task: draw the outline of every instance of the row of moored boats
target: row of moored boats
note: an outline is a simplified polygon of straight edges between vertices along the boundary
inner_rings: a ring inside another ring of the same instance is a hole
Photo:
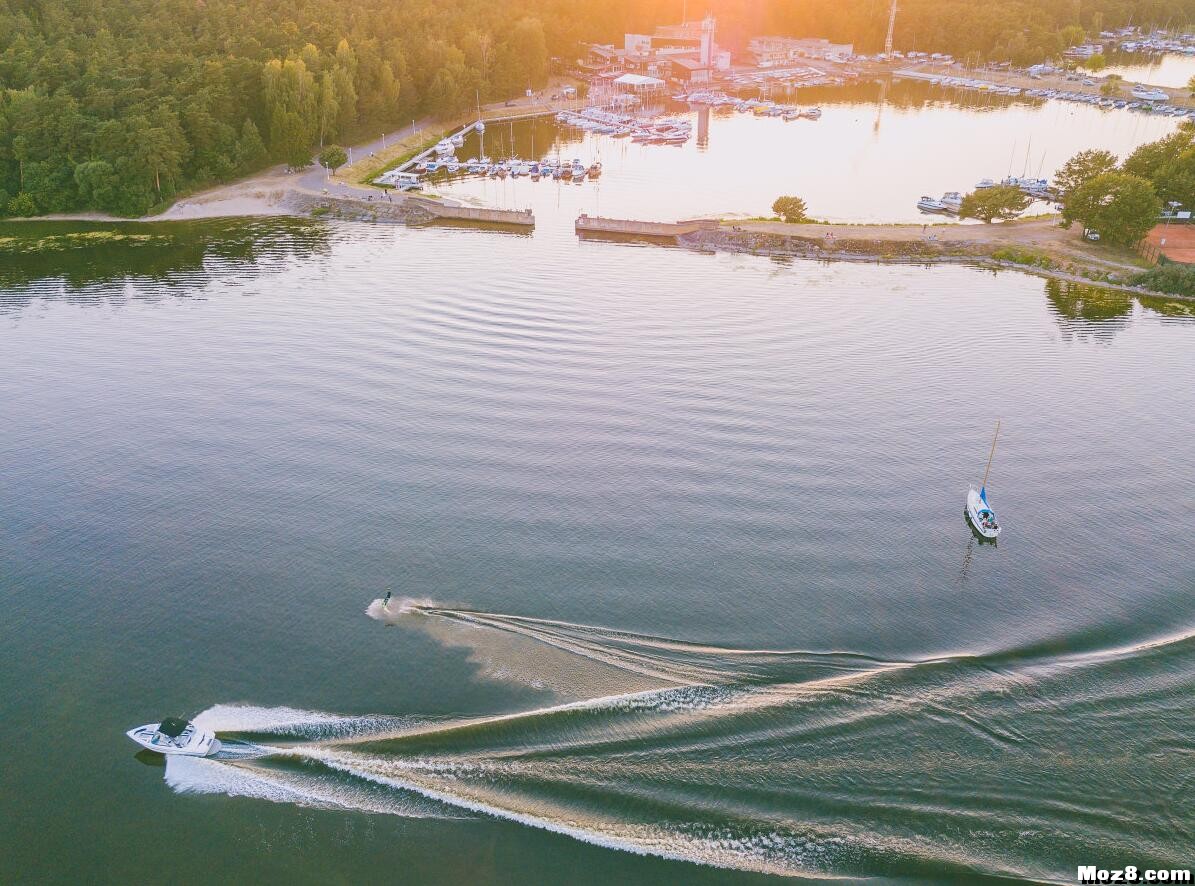
[[[597,179],[602,173],[602,165],[599,160],[587,165],[579,159],[567,160],[526,160],[517,158],[495,161],[487,157],[467,159],[463,161],[453,158],[427,159],[415,164],[415,171],[422,174],[434,174],[438,172],[453,174],[465,173],[500,178],[525,176],[537,181],[542,178],[583,181],[587,178]]]
[[[815,120],[821,117],[822,113],[821,109],[816,107],[807,108],[760,99],[741,99],[719,91],[709,90],[701,90],[692,93],[673,95],[675,100],[697,105],[704,105],[712,107],[730,107],[741,113],[749,113],[763,117],[779,117],[786,120],[807,119]]]
[[[565,125],[599,134],[605,134],[615,138],[628,138],[638,143],[683,145],[692,138],[692,123],[686,120],[674,119],[649,120],[624,115],[594,107],[579,111],[562,111],[556,115],[557,121]]]
[[[987,177],[975,185],[975,190],[979,191],[999,186],[1016,187],[1036,200],[1051,201],[1059,199],[1059,193],[1052,187],[1047,179],[1028,177],[1009,176],[998,182]],[[923,195],[917,202],[918,208],[923,212],[929,213],[958,215],[961,209],[964,195],[956,191],[945,192],[941,199]]]
[[[1123,109],[1179,117],[1195,117],[1195,110],[1170,105],[1171,96],[1164,91],[1150,86],[1138,84],[1131,89],[1131,98],[1119,98],[1086,92],[1048,88],[1007,86],[976,79],[944,76],[932,78],[927,81],[943,87],[967,89],[995,95],[1015,97],[1020,96],[1062,101],[1112,109]]]

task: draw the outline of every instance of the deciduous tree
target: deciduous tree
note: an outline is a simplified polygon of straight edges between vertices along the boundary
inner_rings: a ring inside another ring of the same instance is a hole
[[[965,196],[959,211],[960,217],[980,219],[986,223],[992,223],[996,219],[1007,221],[1017,217],[1028,207],[1032,198],[1018,187],[1007,185],[999,185],[994,187],[977,190]]]
[[[775,200],[772,206],[772,211],[782,218],[787,223],[800,223],[808,220],[806,202],[801,198],[794,196],[781,196]]]
[[[1150,229],[1157,224],[1162,205],[1149,180],[1123,172],[1109,172],[1091,179],[1076,189],[1067,199],[1064,205],[1063,217],[1068,224],[1076,221],[1099,232],[1101,241],[1119,245],[1131,245],[1141,240]]]

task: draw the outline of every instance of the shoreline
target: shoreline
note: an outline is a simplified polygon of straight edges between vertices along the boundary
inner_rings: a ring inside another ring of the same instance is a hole
[[[1108,255],[1094,252],[1104,247],[1087,246],[1076,234],[1058,226],[1057,216],[993,225],[898,225],[792,224],[780,222],[724,222],[717,227],[676,236],[678,247],[709,254],[721,252],[824,262],[844,262],[926,266],[950,264],[975,266],[996,272],[1007,269],[1042,277],[1157,298],[1195,303],[1195,297],[1159,291],[1128,282],[1130,276],[1147,270],[1142,261],[1129,251]]]
[[[968,265],[993,271],[1015,271],[1040,277],[1184,303],[1195,303],[1193,296],[1164,292],[1129,283],[1130,277],[1149,269],[1142,259],[1126,249],[1108,254],[1108,247],[1085,244],[1077,234],[1057,226],[1057,215],[990,225],[844,224],[819,222],[795,224],[773,221],[710,220],[709,227],[663,239],[682,249],[705,254],[728,253],[821,262],[871,263],[897,265]],[[452,200],[436,201],[391,192],[388,198],[378,199],[379,192],[356,187],[339,193],[310,191],[292,182],[290,187],[279,188],[276,174],[241,183],[236,193],[228,193],[229,185],[194,203],[182,201],[164,215],[134,219],[107,218],[98,213],[65,214],[27,219],[21,221],[85,221],[105,223],[138,223],[196,221],[221,218],[290,217],[418,226],[437,220],[438,213],[429,211],[428,203],[438,202],[446,209],[465,209]]]

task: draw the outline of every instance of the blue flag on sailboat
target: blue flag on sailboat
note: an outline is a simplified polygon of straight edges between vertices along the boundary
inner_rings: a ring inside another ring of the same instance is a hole
[[[986,498],[986,486],[981,489],[980,496],[981,500],[983,501],[985,505],[989,505]]]

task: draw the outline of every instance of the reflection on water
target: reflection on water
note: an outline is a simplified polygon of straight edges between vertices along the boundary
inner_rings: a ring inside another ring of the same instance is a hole
[[[1128,325],[1136,301],[1134,297],[1126,293],[1077,283],[1050,279],[1045,281],[1046,298],[1065,337],[1087,337],[1097,340],[1109,340]]]
[[[268,273],[290,260],[318,255],[328,249],[328,229],[322,224],[289,218],[144,223],[14,222],[0,225],[0,314],[21,309],[34,298],[63,294],[101,300],[124,297],[146,297],[152,294],[192,295],[214,280],[236,281]]]
[[[1131,83],[1142,83],[1174,89],[1184,89],[1195,74],[1195,57],[1172,53],[1146,56],[1141,54],[1116,52],[1107,57],[1110,63],[1108,67],[1099,72],[1100,77],[1110,74],[1118,74]]]
[[[1092,340],[1110,341],[1117,333],[1129,327],[1135,310],[1145,315],[1156,315],[1163,318],[1190,320],[1195,314],[1195,303],[1161,296],[1146,296],[1085,284],[1062,280],[1046,279],[1044,283],[1045,296],[1053,315],[1063,332],[1065,338],[1088,338]]]

